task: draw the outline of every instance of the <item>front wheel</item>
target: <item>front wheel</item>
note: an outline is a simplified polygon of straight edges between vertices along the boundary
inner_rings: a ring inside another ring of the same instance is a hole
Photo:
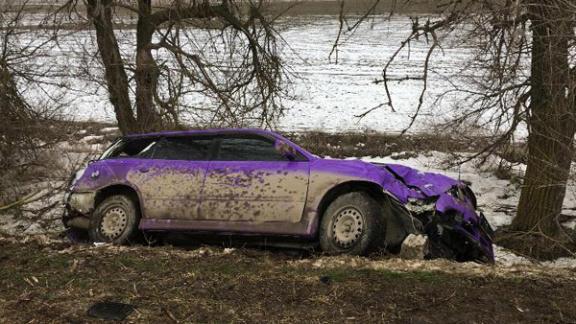
[[[117,244],[125,244],[130,242],[138,233],[138,223],[139,217],[135,202],[130,197],[123,195],[113,195],[103,200],[96,208],[93,213],[90,224],[89,234],[92,241],[97,242],[105,242]]]
[[[331,203],[323,215],[320,227],[320,245],[323,251],[330,254],[341,254],[364,255],[380,246],[384,246],[385,236],[385,218],[382,205],[368,194],[363,192],[351,192],[340,196]]]

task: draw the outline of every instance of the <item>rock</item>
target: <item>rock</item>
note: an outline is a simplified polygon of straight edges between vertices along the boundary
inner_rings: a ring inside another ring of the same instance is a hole
[[[419,235],[409,234],[406,238],[402,244],[400,253],[398,257],[405,259],[424,259],[426,251],[426,247],[428,238],[424,235]]]

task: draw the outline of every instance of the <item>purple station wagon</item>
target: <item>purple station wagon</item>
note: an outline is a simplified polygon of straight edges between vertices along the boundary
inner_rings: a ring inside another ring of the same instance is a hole
[[[492,247],[492,230],[483,215],[476,210],[476,199],[470,188],[463,182],[438,174],[424,173],[402,165],[369,163],[357,160],[324,159],[310,153],[278,134],[264,130],[246,129],[225,129],[153,133],[125,136],[111,145],[100,158],[75,174],[66,197],[66,211],[62,221],[71,230],[88,232],[90,240],[120,244],[128,243],[141,232],[173,232],[248,235],[295,238],[303,242],[313,242],[325,252],[332,254],[344,253],[362,255],[378,249],[397,252],[408,233],[420,233],[428,236],[427,257],[442,257],[462,261],[492,262],[494,258]]]

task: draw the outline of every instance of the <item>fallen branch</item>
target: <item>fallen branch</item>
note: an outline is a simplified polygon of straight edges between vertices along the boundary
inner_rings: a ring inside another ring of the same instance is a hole
[[[28,195],[21,199],[4,206],[0,206],[0,211],[4,211],[18,206],[24,205],[33,201],[37,199],[33,199],[31,198],[35,198],[36,195],[40,193],[40,191],[37,192],[33,193]]]

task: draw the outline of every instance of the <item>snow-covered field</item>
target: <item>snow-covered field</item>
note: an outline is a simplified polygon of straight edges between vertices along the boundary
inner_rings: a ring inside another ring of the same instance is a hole
[[[362,24],[354,34],[344,33],[337,51],[338,63],[335,54],[329,57],[338,33],[338,18],[334,16],[300,16],[287,18],[278,23],[277,28],[281,36],[281,56],[292,73],[293,84],[289,87],[290,98],[283,102],[287,114],[278,122],[278,128],[285,131],[320,130],[332,132],[373,130],[383,132],[394,132],[402,130],[408,125],[416,107],[422,82],[418,80],[411,80],[393,84],[391,89],[396,106],[396,113],[384,105],[362,120],[354,117],[387,101],[383,84],[374,84],[375,79],[380,79],[386,61],[410,32],[410,19],[405,16],[394,16],[389,21],[384,17],[377,17]],[[39,65],[53,65],[55,71],[64,70],[67,74],[66,78],[55,77],[55,85],[65,81],[75,90],[66,90],[63,95],[68,103],[66,109],[70,116],[78,120],[115,121],[113,111],[109,103],[106,90],[89,81],[85,71],[98,71],[97,62],[82,55],[84,48],[95,53],[95,32],[85,30],[58,37],[58,46],[50,50]],[[412,130],[416,132],[426,130],[430,123],[436,122],[453,114],[458,97],[447,97],[437,105],[431,105],[437,96],[451,88],[451,82],[456,82],[465,75],[461,70],[472,56],[472,49],[444,42],[444,47],[433,59],[425,106]],[[420,77],[427,46],[424,39],[410,44],[410,53],[402,52],[399,56],[397,65],[389,72],[389,78]],[[134,30],[121,30],[118,34],[125,57],[129,61],[133,61]],[[207,37],[214,36],[201,29],[194,32],[199,48]],[[198,96],[187,99],[196,106],[209,105],[209,100]],[[39,100],[46,94],[41,93]]]

